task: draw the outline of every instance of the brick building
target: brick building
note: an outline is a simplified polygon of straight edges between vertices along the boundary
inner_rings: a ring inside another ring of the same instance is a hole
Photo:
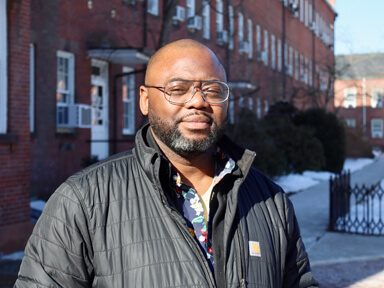
[[[132,147],[135,133],[145,121],[138,109],[138,88],[143,82],[145,66],[152,52],[165,43],[182,38],[193,38],[209,46],[218,56],[228,73],[228,80],[233,92],[230,103],[230,119],[235,122],[240,107],[251,109],[261,118],[266,113],[270,105],[282,99],[291,100],[302,108],[320,104],[314,102],[324,98],[332,83],[329,72],[334,62],[333,46],[334,1],[320,0],[266,0],[244,1],[218,0],[142,1],[132,0],[88,1],[31,0],[31,42],[35,52],[35,91],[32,140],[32,167],[31,188],[32,194],[46,199],[63,180],[83,167],[81,163],[89,161],[91,156],[96,156],[100,159]],[[313,94],[313,97],[300,97]]]
[[[9,252],[15,249],[20,249],[24,247],[27,236],[31,230],[29,200],[30,202],[30,119],[29,115],[30,91],[30,0],[10,1],[0,0],[0,254]]]
[[[336,56],[336,71],[338,75],[335,84],[335,101],[334,105],[339,115],[349,127],[361,129],[367,139],[369,139],[373,147],[382,150],[384,149],[383,127],[384,111],[383,103],[384,91],[384,53],[374,53],[370,54],[360,54],[340,55]]]

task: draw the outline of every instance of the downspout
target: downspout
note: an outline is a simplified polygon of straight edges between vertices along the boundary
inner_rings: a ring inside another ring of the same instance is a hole
[[[282,62],[283,70],[282,68],[283,76],[283,92],[282,90],[283,96],[283,100],[287,99],[286,98],[286,74],[285,57],[288,55],[285,55],[286,50],[285,52],[286,33],[286,18],[285,14],[286,10],[285,7],[285,3],[286,2],[282,1],[282,25]]]

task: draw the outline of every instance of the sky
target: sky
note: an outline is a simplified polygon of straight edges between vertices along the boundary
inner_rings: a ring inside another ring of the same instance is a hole
[[[335,54],[367,53],[384,52],[384,0],[336,0],[336,11],[338,15],[335,22]]]

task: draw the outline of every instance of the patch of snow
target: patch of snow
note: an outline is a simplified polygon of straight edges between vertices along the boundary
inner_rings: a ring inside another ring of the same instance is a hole
[[[303,175],[297,174],[290,174],[290,175],[279,177],[275,182],[283,188],[285,192],[295,192],[306,189],[319,183],[319,181],[317,180],[312,179]]]
[[[347,158],[345,161],[343,169],[346,170],[350,170],[351,172],[352,173],[356,171],[360,170],[364,167],[368,165],[373,163],[376,160],[369,158],[359,158],[355,159],[351,158]]]
[[[317,184],[321,181],[327,181],[334,174],[330,172],[322,172],[306,171],[301,174],[291,174],[284,176],[279,177],[274,181],[283,188],[285,192],[297,192],[311,187]],[[343,169],[352,171],[351,173],[355,172],[374,162],[374,159],[366,158],[356,158],[358,159],[346,158]]]

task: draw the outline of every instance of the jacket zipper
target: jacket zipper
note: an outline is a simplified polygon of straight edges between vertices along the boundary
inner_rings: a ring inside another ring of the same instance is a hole
[[[215,288],[215,286],[214,282],[212,278],[213,277],[212,273],[207,266],[206,260],[203,255],[202,252],[198,246],[195,239],[191,236],[190,232],[185,229],[179,222],[176,215],[173,213],[179,213],[177,210],[167,204],[166,200],[162,199],[164,205],[171,209],[172,210],[170,214],[170,215],[182,233],[185,239],[189,245],[196,256],[201,265],[201,266],[206,277],[206,279],[210,288]]]
[[[244,255],[245,257],[244,251],[244,247],[241,236],[241,234],[242,236],[240,223],[238,224],[238,228],[236,232],[236,240],[238,248],[237,251],[238,266],[239,272],[239,276],[240,280],[239,282],[240,286],[238,287],[242,288],[246,288],[247,286],[245,271],[246,271],[245,264]]]

